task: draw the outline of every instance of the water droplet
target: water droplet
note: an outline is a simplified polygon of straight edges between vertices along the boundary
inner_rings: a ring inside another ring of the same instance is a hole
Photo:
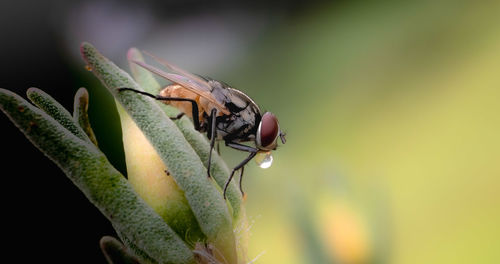
[[[88,65],[86,65],[85,68],[87,71],[92,71],[92,68]]]
[[[256,154],[255,160],[258,166],[263,169],[268,168],[272,165],[273,159],[273,158],[270,151],[268,152],[260,152]]]

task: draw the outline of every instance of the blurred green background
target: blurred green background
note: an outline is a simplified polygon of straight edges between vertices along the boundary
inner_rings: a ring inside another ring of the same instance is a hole
[[[343,210],[335,207],[343,197],[368,227],[357,226],[368,234],[368,240],[359,239],[361,249],[345,248],[353,251],[353,263],[366,263],[354,253],[365,253],[384,263],[495,263],[500,261],[500,213],[499,178],[500,120],[499,116],[500,76],[500,21],[498,17],[499,3],[431,3],[347,4],[338,9],[323,8],[307,14],[299,21],[278,30],[275,35],[264,42],[262,50],[257,51],[253,61],[238,74],[234,82],[256,90],[249,91],[257,101],[276,112],[284,129],[288,132],[289,142],[275,153],[275,165],[267,171],[253,170],[247,178],[249,194],[248,205],[251,216],[261,215],[253,227],[252,252],[267,251],[261,258],[262,263],[318,263],[304,257],[310,241],[294,217],[310,217],[320,238],[330,242],[328,224],[318,210]],[[358,234],[354,231],[334,241],[352,244]],[[295,206],[302,204],[310,210],[293,215],[288,212],[302,209]],[[336,248],[335,244],[326,243],[325,248]]]
[[[289,141],[274,152],[274,165],[263,171],[252,162],[245,169],[244,187],[247,193],[247,213],[251,222],[249,258],[257,263],[498,263],[500,259],[500,170],[499,159],[500,105],[500,1],[430,1],[310,2],[278,2],[269,7],[265,4],[230,4],[222,2],[212,6],[204,4],[195,9],[196,0],[185,5],[173,2],[122,5],[114,1],[84,3],[69,7],[62,22],[55,23],[58,53],[69,74],[71,87],[49,86],[50,79],[45,87],[35,83],[29,83],[47,91],[71,109],[71,98],[78,87],[85,86],[90,90],[90,115],[102,149],[119,169],[124,171],[119,124],[112,100],[91,74],[85,71],[83,62],[78,58],[78,46],[81,41],[89,41],[123,68],[128,69],[125,55],[128,48],[133,46],[150,51],[190,71],[223,80],[251,96],[262,108],[276,114]],[[221,151],[231,168],[246,155],[223,147]],[[14,82],[1,84],[4,88],[24,90],[28,88]],[[30,80],[30,74],[24,74],[23,80]]]

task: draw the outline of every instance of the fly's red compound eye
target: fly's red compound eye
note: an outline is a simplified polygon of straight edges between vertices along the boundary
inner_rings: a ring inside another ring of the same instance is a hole
[[[262,117],[257,133],[257,146],[262,149],[266,149],[269,150],[274,149],[279,132],[279,126],[277,118],[270,112],[266,112]]]

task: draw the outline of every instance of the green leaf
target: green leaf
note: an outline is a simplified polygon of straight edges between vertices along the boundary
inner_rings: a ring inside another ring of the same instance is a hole
[[[98,146],[97,140],[94,133],[92,128],[90,122],[88,115],[89,95],[86,89],[82,87],[77,92],[75,95],[74,102],[73,120],[80,125],[91,141],[94,145]]]
[[[190,249],[158,215],[138,197],[126,180],[115,168],[111,166],[105,156],[91,143],[78,137],[54,119],[16,94],[4,89],[0,89],[0,108],[34,145],[59,166],[72,181],[85,195],[113,224],[118,230],[124,234],[140,248],[160,263],[193,263],[194,257]],[[56,117],[62,113],[53,113]]]
[[[85,43],[80,47],[83,57],[92,71],[96,75],[128,113],[154,147],[178,185],[183,191],[203,233],[207,236],[208,241],[215,245],[218,259],[224,259],[230,263],[236,263],[237,261],[234,237],[231,218],[228,209],[219,189],[214,181],[206,176],[206,171],[200,159],[174,123],[170,120],[153,99],[129,91],[119,92],[118,88],[127,87],[142,90],[129,75],[103,56],[91,44]]]

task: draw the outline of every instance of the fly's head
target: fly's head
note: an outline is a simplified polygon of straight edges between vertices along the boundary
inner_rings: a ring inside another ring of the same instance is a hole
[[[262,116],[260,123],[259,123],[255,139],[256,146],[259,150],[256,159],[257,164],[262,168],[267,168],[271,166],[273,158],[272,159],[271,151],[277,149],[278,136],[283,144],[286,142],[285,135],[280,129],[278,120],[275,115],[269,112],[265,112]]]

